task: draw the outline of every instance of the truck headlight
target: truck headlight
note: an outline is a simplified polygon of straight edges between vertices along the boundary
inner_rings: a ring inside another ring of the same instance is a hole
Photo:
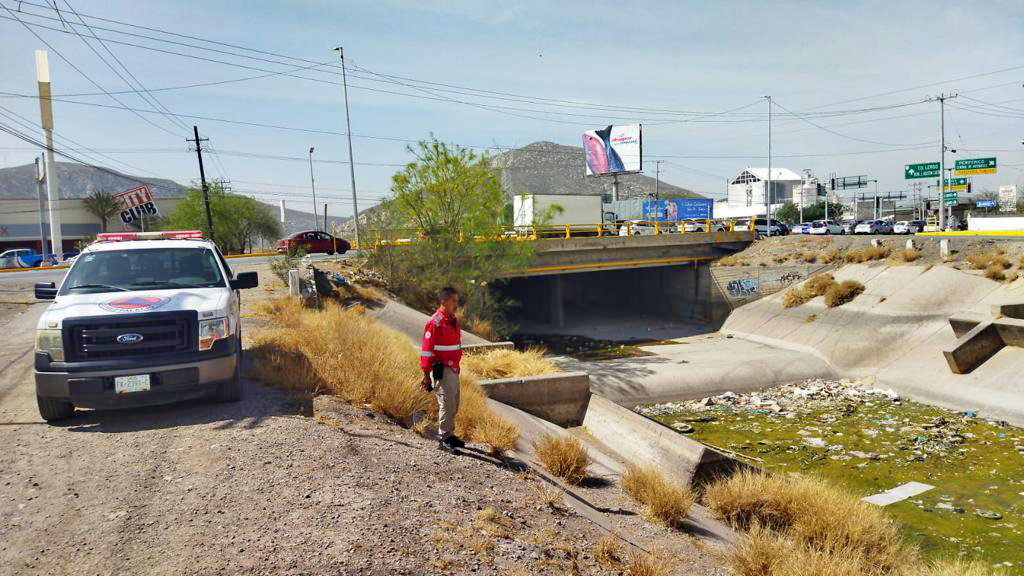
[[[59,329],[38,329],[37,333],[35,347],[37,352],[43,352],[48,353],[53,361],[63,362],[65,358],[62,337],[62,331]]]
[[[210,350],[216,341],[224,339],[228,337],[230,333],[230,323],[227,317],[199,321],[199,350]]]

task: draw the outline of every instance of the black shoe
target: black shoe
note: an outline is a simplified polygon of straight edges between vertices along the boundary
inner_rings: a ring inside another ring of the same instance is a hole
[[[454,448],[465,448],[465,442],[453,434],[445,439],[443,442],[447,443],[450,446]]]
[[[439,441],[438,445],[438,449],[451,454],[455,454],[455,447],[449,444],[444,441]]]

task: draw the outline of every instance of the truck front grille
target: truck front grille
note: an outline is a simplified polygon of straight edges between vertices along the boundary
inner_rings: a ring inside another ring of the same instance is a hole
[[[133,316],[128,315],[82,318],[66,321],[64,328],[65,346],[69,361],[81,361],[194,351],[196,347],[197,320],[196,312],[186,312],[150,313]],[[125,341],[119,342],[118,338],[127,334],[142,336],[137,342]]]

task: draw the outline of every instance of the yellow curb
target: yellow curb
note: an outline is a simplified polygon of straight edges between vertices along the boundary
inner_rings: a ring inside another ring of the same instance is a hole
[[[1004,231],[954,231],[932,232],[919,232],[914,235],[918,236],[1024,236],[1024,231],[1020,230],[1006,230]]]
[[[0,269],[0,273],[28,272],[33,271],[38,272],[38,271],[58,269],[65,269],[70,267],[66,265],[62,265],[60,266],[34,267],[24,268],[8,268]]]

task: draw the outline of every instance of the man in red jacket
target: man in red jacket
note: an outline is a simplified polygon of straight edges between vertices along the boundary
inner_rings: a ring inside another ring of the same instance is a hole
[[[425,326],[422,340],[421,359],[421,367],[424,373],[422,383],[426,390],[430,391],[436,387],[438,403],[438,418],[439,448],[450,452],[457,448],[463,448],[465,443],[454,434],[456,416],[459,404],[459,366],[461,358],[461,328],[455,314],[458,303],[458,293],[453,287],[445,287],[440,292],[440,306]]]

